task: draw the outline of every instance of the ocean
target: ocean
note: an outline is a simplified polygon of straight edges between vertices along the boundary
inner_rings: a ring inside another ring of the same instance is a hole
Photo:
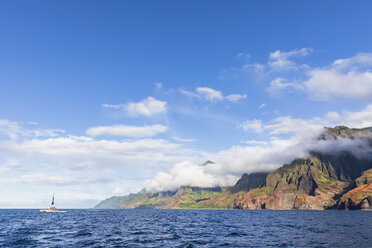
[[[326,247],[372,247],[372,212],[364,211],[284,211],[264,210],[260,211],[250,210],[167,210],[145,209],[119,210],[68,210],[64,213],[41,213],[37,210],[0,210],[0,247],[164,247]]]

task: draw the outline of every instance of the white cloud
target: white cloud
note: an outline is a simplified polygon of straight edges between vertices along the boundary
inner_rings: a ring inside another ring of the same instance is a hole
[[[131,187],[125,187],[123,188],[117,187],[113,190],[112,194],[116,196],[121,195],[126,195],[134,191]],[[134,192],[136,192],[140,191],[138,190],[136,191]]]
[[[371,127],[372,125],[372,104],[369,104],[364,110],[356,112],[344,111],[346,112],[341,113],[341,117],[337,119],[338,123],[338,124],[342,124],[341,122],[348,126],[358,128]]]
[[[145,116],[150,116],[152,115],[166,112],[167,108],[167,104],[165,101],[161,101],[156,99],[152,97],[149,97],[138,103],[131,103],[131,102],[126,105],[126,109],[127,109],[129,115],[134,116],[144,115]]]
[[[286,52],[278,50],[269,54],[268,60],[265,64],[255,63],[246,63],[239,67],[235,67],[222,71],[220,78],[223,79],[238,79],[243,78],[250,82],[254,81],[259,82],[264,82],[268,80],[271,80],[276,77],[284,77],[280,74],[286,74],[292,71],[296,71],[298,73],[302,73],[307,71],[309,67],[307,64],[298,64],[295,59],[302,57],[308,56],[313,50],[310,48],[303,48],[299,49],[293,50]],[[239,54],[238,58],[244,58],[244,54]]]
[[[255,119],[251,120],[247,120],[243,122],[240,126],[242,129],[246,131],[253,130],[257,132],[260,132],[262,129],[262,121],[260,120]]]
[[[16,122],[12,122],[8,120],[4,119],[0,119],[0,134],[6,135],[8,137],[12,139],[17,139],[20,135],[24,135],[25,132],[21,129],[20,125]]]
[[[120,104],[116,105],[108,104],[102,104],[102,107],[107,108],[121,109],[125,110],[128,114],[129,115],[134,117],[141,116],[150,116],[163,113],[167,111],[167,102],[158,100],[152,97],[147,97],[147,98],[139,102],[130,102],[126,104]]]
[[[118,125],[114,125],[112,126],[104,126],[92,127],[87,130],[86,133],[90,136],[97,137],[95,136],[107,135],[118,136],[133,137],[137,138],[142,137],[149,137],[157,135],[157,134],[166,132],[167,128],[167,127],[162,125],[142,126],[138,126]]]
[[[237,102],[240,100],[247,98],[246,94],[243,95],[239,94],[231,94],[226,96],[225,97],[221,91],[217,90],[207,87],[197,87],[195,92],[189,91],[182,89],[179,90],[181,93],[189,97],[194,98],[202,99],[213,103],[224,100],[225,99],[232,102]]]
[[[17,127],[16,131],[17,135],[26,133],[28,135],[19,135],[16,139],[6,136],[0,136],[0,171],[4,172],[0,177],[0,184],[2,188],[11,187],[29,188],[39,197],[47,191],[59,189],[58,198],[64,206],[79,206],[90,207],[110,195],[115,187],[131,186],[137,188],[143,186],[143,182],[154,175],[160,170],[168,167],[180,161],[198,161],[208,157],[205,152],[184,147],[182,144],[161,139],[128,139],[124,140],[98,139],[92,137],[68,135],[56,136],[50,133],[48,137],[41,137],[32,129],[38,129],[34,126],[30,127],[28,124],[4,120],[0,122],[5,126]],[[28,195],[13,196],[14,191],[10,191],[3,196],[8,200],[0,202],[1,206],[12,206],[31,207],[30,202],[22,204],[17,201]],[[72,198],[84,192],[78,192],[82,188],[94,191],[99,197],[85,200],[77,199],[72,202],[71,198],[63,200],[61,194],[71,194]],[[98,130],[98,134],[108,130]],[[88,185],[90,187],[82,187],[81,184]],[[36,203],[36,207],[40,207],[40,203]],[[123,185],[123,181],[128,183]]]
[[[248,140],[240,142],[248,145],[265,145],[269,143],[266,141],[249,140]]]
[[[270,82],[270,86],[267,89],[268,92],[273,96],[278,96],[281,92],[282,91],[288,89],[301,90],[304,88],[301,84],[288,82],[284,82],[287,81],[283,78],[280,77],[276,78]]]
[[[267,131],[272,135],[285,134],[291,133],[298,134],[307,134],[306,137],[314,137],[314,134],[320,132],[323,127],[327,125],[327,123],[323,121],[318,118],[310,119],[312,120],[297,119],[287,116],[282,116],[284,117],[279,117],[263,125],[263,128]]]
[[[236,55],[237,60],[238,59],[249,60],[251,56],[249,55],[251,54],[245,53],[240,53]]]
[[[353,69],[359,69],[360,67],[361,66],[367,68],[372,66],[372,54],[370,53],[359,53],[354,56],[350,58],[343,59],[339,59],[335,61],[334,60],[333,66],[338,68],[341,69],[347,68],[348,69],[352,68]]]
[[[211,173],[210,174],[209,170],[214,164],[209,164],[205,166],[196,165],[188,161],[184,161],[174,165],[169,171],[168,173],[160,172],[155,175],[154,179],[150,180],[146,183],[145,188],[150,191],[157,191],[172,190],[178,187],[183,186],[212,187],[217,186],[231,185],[237,181],[238,177],[230,175],[219,175]]]
[[[70,135],[60,136],[38,137],[32,129],[26,129],[19,123],[15,122],[11,124],[19,127],[18,133],[33,133],[35,136],[28,136],[17,139],[6,138],[0,139],[0,171],[6,172],[6,178],[7,182],[16,182],[19,184],[42,184],[68,185],[82,183],[90,183],[86,180],[92,180],[90,184],[100,183],[102,177],[116,180],[110,172],[115,171],[126,170],[130,171],[136,168],[137,172],[144,175],[141,177],[148,178],[144,173],[145,168],[160,168],[183,160],[187,160],[191,161],[205,157],[205,153],[201,151],[185,148],[180,144],[161,139],[148,139],[126,140],[120,141],[116,140],[104,139],[98,140],[91,137]],[[90,132],[94,134],[100,134],[112,131],[109,126],[109,131],[97,129]],[[166,127],[155,125],[155,132],[164,130]],[[0,183],[4,181],[4,176],[0,177]],[[119,127],[119,134],[122,130]],[[138,132],[135,130],[131,132]]]
[[[110,104],[102,104],[102,107],[105,108],[109,108],[118,109],[125,108],[126,105],[124,104],[116,104],[118,105]]]
[[[110,140],[97,140],[87,137],[70,136],[44,139],[36,139],[26,140],[18,142],[10,141],[0,142],[0,149],[5,153],[2,155],[6,155],[6,151],[19,154],[19,156],[30,155],[36,158],[45,159],[53,163],[53,160],[73,165],[75,164],[94,165],[124,164],[131,164],[127,161],[147,161],[151,160],[161,162],[171,161],[176,158],[180,158],[188,151],[181,148],[179,144],[171,143],[165,140],[159,139],[148,139],[120,141]]]
[[[238,102],[239,100],[246,99],[247,97],[247,95],[246,94],[242,95],[238,94],[230,94],[232,95],[225,96],[225,100],[226,99],[232,102]]]
[[[298,65],[293,61],[287,59],[292,56],[304,56],[308,54],[308,50],[301,49],[285,53],[278,51],[270,54],[270,59],[268,65],[279,70],[277,70],[276,74],[271,71],[266,72],[267,77],[274,75],[279,75],[272,79],[267,90],[272,96],[278,96],[280,92],[291,90],[301,91],[305,90],[311,99],[325,101],[338,97],[359,100],[372,99],[372,53],[360,53],[350,58],[336,60],[329,66],[319,68],[306,65]],[[293,71],[291,73],[284,73],[280,74],[283,68]]]
[[[65,133],[65,131],[60,129],[42,129],[38,128],[26,129],[23,128],[20,123],[16,122],[14,122],[4,119],[0,119],[0,135],[4,135],[8,137],[13,140],[25,137],[56,137],[64,133]],[[37,125],[37,123],[33,122],[26,123],[33,126]]]
[[[197,87],[196,90],[196,92],[206,100],[212,102],[214,102],[223,100],[223,96],[222,92],[211,88],[205,87]]]
[[[341,117],[340,116],[337,112],[328,112],[325,116],[326,120],[332,121],[336,121],[340,120]]]
[[[111,180],[107,178],[99,178],[91,179],[93,178],[79,177],[63,176],[41,173],[33,173],[31,174],[24,174],[17,178],[9,179],[0,179],[0,183],[10,183],[23,184],[46,185],[59,185],[64,186],[84,184],[106,183]]]
[[[329,112],[323,117],[315,117],[311,119],[305,119],[293,118],[289,116],[282,116],[265,123],[258,119],[244,121],[240,126],[246,131],[253,130],[260,132],[264,131],[271,135],[294,134],[308,137],[314,137],[315,134],[320,132],[323,128],[323,127],[330,126],[344,125],[355,128],[363,128],[372,126],[372,104],[366,106],[366,108],[360,111],[355,112],[345,111],[340,113],[336,112]]]
[[[187,142],[187,143],[196,141],[193,139],[187,139],[181,138],[174,136],[171,138],[176,141],[183,142]]]
[[[182,94],[187,96],[191,98],[200,98],[202,97],[198,94],[194,92],[185,90],[183,89],[179,89],[179,92]]]
[[[262,104],[257,108],[261,109],[263,108],[268,104],[264,103]]]
[[[352,57],[336,60],[328,66],[320,67],[314,67],[307,64],[302,64],[298,62],[298,58],[308,56],[313,50],[308,48],[303,48],[286,52],[278,50],[269,54],[268,63],[261,64],[247,63],[238,68],[232,68],[223,72],[222,78],[234,79],[243,77],[250,81],[269,83],[267,90],[272,96],[279,96],[280,93],[286,91],[292,92],[296,91],[305,92],[310,99],[324,101],[331,100],[335,98],[345,98],[357,100],[367,100],[372,99],[372,53],[359,53]]]
[[[269,66],[274,70],[286,70],[297,69],[298,65],[293,61],[289,59],[292,57],[303,57],[308,55],[311,53],[312,49],[307,48],[303,48],[301,49],[294,50],[287,52],[283,52],[279,50],[276,51],[272,53],[270,53],[269,57],[268,66]]]
[[[358,54],[352,58],[336,60],[330,67],[322,68],[313,68],[308,74],[308,79],[303,83],[311,98],[318,100],[328,100],[334,97],[341,97],[355,99],[372,99],[372,72],[370,71],[372,68],[372,54]]]

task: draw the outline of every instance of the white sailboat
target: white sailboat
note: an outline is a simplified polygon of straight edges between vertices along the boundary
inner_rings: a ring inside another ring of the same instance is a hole
[[[54,196],[53,194],[52,201],[50,207],[49,207],[45,209],[40,209],[40,212],[64,212],[66,211],[61,211],[54,206]]]

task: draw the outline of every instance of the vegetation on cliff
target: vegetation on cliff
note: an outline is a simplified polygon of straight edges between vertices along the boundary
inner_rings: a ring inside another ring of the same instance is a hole
[[[193,208],[224,209],[228,208],[247,209],[372,209],[372,159],[367,156],[358,156],[350,150],[339,150],[323,152],[311,152],[308,159],[297,159],[269,173],[261,173],[243,174],[234,186],[230,187],[201,188],[184,186],[174,191],[151,193],[143,190],[138,193],[120,197],[111,197],[98,204],[95,208]],[[324,140],[336,140],[340,138],[363,139],[372,147],[372,128],[352,129],[342,126],[328,129],[317,139]]]

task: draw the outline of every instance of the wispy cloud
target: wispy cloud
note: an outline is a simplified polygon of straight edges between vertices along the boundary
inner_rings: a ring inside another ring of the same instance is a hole
[[[96,178],[76,177],[76,178],[69,176],[63,176],[41,173],[33,173],[31,174],[24,174],[19,177],[10,179],[0,179],[0,183],[10,183],[23,184],[46,185],[59,185],[64,186],[86,184],[107,183],[111,181],[109,178]]]
[[[183,142],[187,142],[187,143],[196,141],[193,139],[188,139],[182,138],[175,136],[173,136],[172,139],[176,141]]]
[[[276,78],[270,82],[270,86],[267,89],[268,92],[273,96],[278,96],[282,91],[291,89],[294,90],[303,90],[304,88],[304,86],[302,84],[290,82],[285,82],[287,81],[283,78],[279,77],[277,78]]]
[[[240,127],[244,130],[246,131],[253,130],[257,132],[261,132],[262,128],[262,121],[260,120],[255,119],[251,120],[247,120],[240,124]]]
[[[250,57],[250,54],[246,53],[240,53],[236,55],[237,60],[238,59],[242,59],[246,61],[250,59],[251,55]]]
[[[297,59],[310,55],[314,50],[310,48],[302,48],[289,51],[282,51],[278,50],[269,54],[267,62],[262,64],[254,63],[246,63],[239,68],[232,68],[223,72],[222,78],[234,78],[245,77],[250,81],[259,81],[268,84],[267,91],[271,96],[278,97],[281,93],[290,92],[295,93],[297,92],[306,93],[311,100],[326,101],[336,98],[345,98],[364,101],[372,98],[372,53],[359,53],[352,57],[336,60],[328,66],[320,67],[311,66],[305,63],[299,63]]]
[[[297,65],[295,61],[291,60],[291,58],[296,57],[304,57],[309,55],[312,51],[312,49],[308,48],[301,48],[303,49],[298,49],[287,52],[285,52],[278,50],[274,52],[269,54],[269,58],[268,65],[272,70],[276,70],[280,71],[285,70],[291,70],[296,69],[300,66],[298,65]],[[303,66],[307,66],[305,65],[300,65]]]
[[[198,94],[203,98],[208,101],[213,102],[219,101],[223,100],[223,95],[221,91],[206,87],[199,87],[195,89],[197,93]]]
[[[245,93],[244,95],[238,94],[232,94],[225,96],[224,95],[221,91],[211,88],[207,87],[196,87],[195,92],[182,89],[178,90],[181,91],[179,92],[189,97],[194,98],[202,99],[213,103],[218,102],[223,100],[227,100],[231,102],[237,102],[248,97]]]
[[[161,125],[143,126],[139,126],[117,125],[113,125],[111,126],[103,126],[93,127],[89,128],[86,132],[89,136],[93,136],[93,137],[105,135],[117,136],[132,137],[136,138],[143,137],[151,137],[157,135],[157,134],[166,132],[167,128],[168,127]]]
[[[147,98],[139,102],[130,102],[126,104],[116,104],[118,105],[110,104],[102,104],[102,107],[105,108],[122,109],[126,112],[127,112],[129,116],[135,117],[140,116],[150,116],[158,114],[165,113],[167,110],[167,102],[158,100],[152,97],[147,97]]]
[[[238,94],[233,94],[225,96],[225,100],[226,99],[229,101],[234,102],[238,102],[239,100],[246,99],[247,97],[247,95],[246,94],[242,95]]]
[[[23,128],[21,124],[19,122],[15,122],[4,119],[0,119],[0,135],[4,135],[14,140],[19,138],[36,137],[55,137],[60,136],[60,135],[65,133],[65,130],[57,129],[46,129],[36,128],[37,123],[33,122],[28,122],[27,124],[31,125],[34,127],[30,129],[27,129]]]

